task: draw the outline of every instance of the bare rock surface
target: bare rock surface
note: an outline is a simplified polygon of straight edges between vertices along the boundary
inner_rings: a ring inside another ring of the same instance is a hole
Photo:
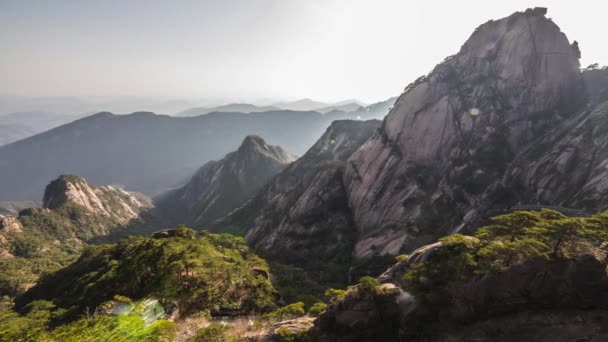
[[[264,255],[281,261],[306,267],[321,268],[334,271],[326,272],[327,276],[343,281],[347,273],[345,269],[350,261],[356,233],[343,182],[344,161],[371,136],[375,133],[381,123],[377,120],[359,121],[342,120],[333,122],[323,135],[307,153],[286,168],[269,182],[260,192],[242,207],[218,223],[218,229],[229,230],[240,228],[245,235],[248,242]]]
[[[410,250],[422,244],[418,237],[444,235],[461,224],[468,213],[491,202],[502,179],[518,156],[535,147],[548,148],[537,140],[548,133],[562,130],[567,133],[573,121],[580,122],[575,116],[584,106],[585,94],[578,60],[580,51],[568,41],[557,25],[544,16],[545,10],[536,9],[516,13],[506,18],[488,22],[478,27],[456,55],[449,57],[429,74],[408,86],[384,121],[381,131],[348,159],[343,177],[359,236],[355,251],[356,258]],[[579,159],[590,159],[587,151],[580,155],[574,147],[550,158],[551,174],[531,183],[522,180],[522,186],[531,193],[557,185],[547,177],[567,173]],[[572,184],[580,185],[580,179],[564,179],[558,179],[565,192],[572,192]],[[559,193],[546,193],[547,203],[559,202]],[[535,199],[527,197],[520,200],[524,203]],[[523,174],[535,170],[527,166]],[[520,159],[524,166],[530,159]],[[586,180],[594,179],[581,175]]]
[[[62,207],[66,205],[76,205],[91,213],[112,219],[123,224],[137,218],[141,209],[151,208],[151,202],[142,195],[130,193],[120,188],[109,186],[95,186],[90,184],[85,180],[77,176],[67,175],[63,175],[53,181],[47,186],[43,201],[43,208],[54,210]]]

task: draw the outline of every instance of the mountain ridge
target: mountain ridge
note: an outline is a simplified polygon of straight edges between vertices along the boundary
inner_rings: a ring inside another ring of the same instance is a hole
[[[183,224],[197,228],[203,228],[240,206],[252,196],[274,176],[296,159],[279,146],[268,145],[260,136],[248,135],[243,141],[237,150],[228,154],[220,160],[207,162],[195,173],[187,184],[180,188],[161,195],[156,200],[156,211],[164,220],[168,219],[171,225]]]

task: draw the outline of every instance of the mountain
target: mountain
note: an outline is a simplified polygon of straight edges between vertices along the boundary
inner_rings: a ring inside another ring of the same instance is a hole
[[[78,174],[97,184],[120,184],[131,190],[152,196],[166,191],[185,181],[205,162],[219,158],[237,148],[245,136],[255,134],[264,137],[270,143],[279,145],[296,154],[301,154],[307,150],[329,125],[332,119],[315,112],[279,111],[247,114],[239,113],[211,113],[203,116],[188,118],[178,118],[147,113],[135,113],[128,115],[116,115],[109,113],[99,113],[0,148],[0,200],[39,200],[46,181],[62,174]]]
[[[288,101],[273,103],[272,106],[273,106],[287,110],[302,111],[312,111],[317,109],[326,107],[330,106],[330,104],[322,102],[311,100],[313,99],[301,99],[294,101]]]
[[[20,140],[33,135],[40,132],[35,130],[30,127],[20,124],[0,124],[0,146],[8,144],[12,142]]]
[[[375,119],[382,120],[393,106],[397,98],[397,96],[386,100],[369,105],[364,107],[357,105],[351,108],[353,111],[348,111],[336,109],[335,108],[325,113],[325,116],[334,120],[370,120]]]
[[[32,286],[41,274],[57,269],[66,265],[79,255],[87,242],[125,230],[130,226],[141,222],[140,214],[151,207],[151,201],[141,195],[128,193],[121,189],[109,186],[93,186],[81,177],[64,175],[51,182],[46,188],[42,208],[28,208],[19,212],[18,216],[0,216],[0,294],[13,296]]]
[[[17,112],[0,115],[0,146],[17,141],[75,120],[81,117],[76,115],[64,115],[46,112]]]
[[[407,253],[442,236],[457,232],[471,232],[485,223],[489,217],[511,209],[549,207],[580,215],[608,209],[608,173],[605,166],[608,162],[606,124],[608,105],[603,103],[606,69],[581,72],[579,62],[580,52],[576,43],[571,44],[556,24],[546,18],[544,9],[534,9],[484,24],[477,29],[457,54],[446,59],[429,74],[412,83],[399,98],[377,132],[348,153],[337,180],[321,187],[300,174],[291,176],[292,180],[282,185],[280,179],[303,163],[310,151],[280,174],[252,201],[222,221],[226,229],[242,229],[248,241],[263,255],[307,268],[315,268],[311,261],[327,266],[337,259],[344,267],[345,258],[338,258],[335,249],[341,250],[350,266],[378,257]],[[334,228],[328,236],[319,228],[327,225]],[[330,273],[339,274],[338,266]],[[327,180],[320,176],[315,181]]]
[[[585,118],[602,118],[602,107],[586,108],[587,95],[579,63],[580,52],[576,43],[571,44],[555,23],[545,17],[546,10],[538,9],[516,13],[506,18],[488,22],[477,28],[458,53],[442,62],[428,75],[409,85],[385,119],[380,132],[350,157],[346,164],[344,177],[349,203],[359,233],[354,253],[357,258],[406,252],[446,234],[463,224],[473,230],[475,218],[488,217],[492,210],[504,210],[516,205],[568,206],[595,210],[606,208],[602,201],[584,202],[596,196],[601,197],[604,155],[591,153],[603,147],[602,131],[585,124]],[[575,137],[565,137],[572,129],[581,133]],[[563,144],[575,145],[577,153]],[[536,173],[536,181],[528,178]]]
[[[111,226],[126,225],[131,221],[139,218],[139,212],[143,209],[150,208],[152,204],[150,200],[144,196],[139,194],[127,192],[123,189],[111,186],[95,186],[90,184],[81,177],[69,175],[62,175],[47,186],[43,198],[43,208],[57,211],[69,208],[80,208],[93,215],[107,219]],[[109,231],[102,229],[95,232],[97,234],[101,233],[105,235]]]
[[[393,97],[384,101],[378,102],[364,107],[356,111],[361,118],[366,119],[383,119],[384,117],[390,110],[394,105],[398,97]]]
[[[317,108],[314,110],[325,114],[329,112],[334,111],[353,112],[362,110],[365,107],[356,102],[349,102],[342,104],[338,104],[325,107]]]
[[[217,224],[216,229],[224,231],[238,231],[245,235],[247,242],[264,256],[276,261],[303,266],[310,269],[322,269],[326,271],[325,280],[343,281],[347,272],[344,268],[349,264],[356,233],[342,180],[345,160],[370,137],[374,134],[380,125],[380,120],[368,121],[334,121],[317,142],[300,158],[291,164],[275,177],[254,197],[243,206]]]
[[[189,109],[175,114],[175,116],[182,117],[186,117],[197,116],[206,114],[214,112],[230,112],[251,113],[256,112],[277,111],[282,109],[274,106],[257,106],[252,104],[244,103],[234,103],[221,106],[213,107],[198,107]]]
[[[202,228],[227,214],[240,206],[246,201],[270,179],[296,159],[279,146],[268,145],[261,137],[251,135],[244,139],[237,151],[230,153],[220,160],[208,162],[198,170],[187,184],[180,188],[160,196],[156,203],[158,214],[166,220],[175,224],[185,224],[189,226]]]

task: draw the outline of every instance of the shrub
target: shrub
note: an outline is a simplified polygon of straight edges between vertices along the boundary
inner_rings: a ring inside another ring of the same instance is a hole
[[[197,331],[196,336],[190,341],[195,342],[229,342],[236,341],[236,339],[229,335],[229,326],[217,323],[213,323],[208,326]]]
[[[288,319],[302,316],[306,314],[306,312],[304,309],[304,302],[296,302],[298,303],[293,303],[283,307],[273,312],[264,315],[265,318],[271,320],[276,320],[281,321],[285,319]]]
[[[376,287],[380,285],[380,284],[377,279],[376,279],[372,277],[367,276],[360,278],[357,287],[362,293],[372,294],[376,293]]]
[[[308,315],[312,317],[318,317],[321,313],[325,311],[327,306],[326,304],[322,302],[318,302],[311,306],[308,311]]]
[[[275,332],[275,334],[280,342],[306,342],[310,341],[310,340],[306,331],[293,332],[288,328],[284,326],[278,328]]]
[[[324,294],[328,298],[330,303],[332,303],[341,300],[346,296],[346,291],[344,290],[331,288],[326,290]]]
[[[395,261],[398,262],[406,261],[408,259],[409,255],[407,254],[402,254],[400,255],[399,255],[395,257]]]

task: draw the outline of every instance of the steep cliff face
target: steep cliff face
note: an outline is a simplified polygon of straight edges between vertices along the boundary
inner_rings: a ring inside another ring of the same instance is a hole
[[[544,8],[515,13],[507,18],[482,24],[462,47],[459,53],[446,59],[429,74],[408,86],[384,121],[381,131],[348,159],[344,176],[349,202],[360,237],[355,248],[355,256],[360,257],[387,253],[396,254],[427,242],[434,236],[443,235],[460,224],[464,216],[478,205],[478,198],[502,177],[515,157],[536,142],[538,138],[570,119],[579,109],[585,100],[583,83],[578,61],[580,54],[577,44],[571,45],[558,26],[544,16]]]
[[[280,147],[269,145],[261,138],[257,136],[247,136],[242,143],[237,151],[230,153],[224,158],[218,161],[209,162],[202,166],[186,185],[179,189],[170,192],[159,198],[157,202],[157,207],[163,217],[175,224],[186,224],[190,226],[202,228],[222,217],[239,207],[252,196],[274,176],[295,160],[295,157]]]
[[[342,179],[345,160],[371,136],[375,133],[381,123],[377,120],[363,121],[348,121],[334,121],[324,134],[306,154],[290,165],[278,175],[252,199],[241,208],[220,222],[218,226],[225,230],[239,228],[245,234],[248,242],[263,254],[278,260],[316,269],[331,269],[340,268],[340,271],[328,272],[326,276],[343,279],[347,273],[343,268],[348,266],[356,234]]]

